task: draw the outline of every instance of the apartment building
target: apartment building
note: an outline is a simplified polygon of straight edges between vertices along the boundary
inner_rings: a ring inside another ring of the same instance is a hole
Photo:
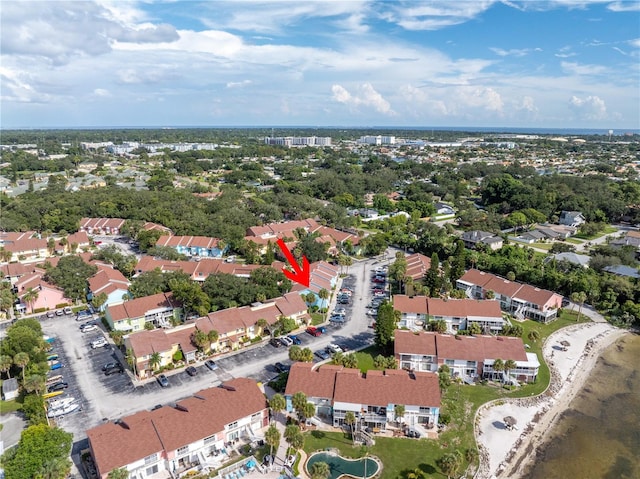
[[[144,330],[146,323],[150,323],[157,327],[162,327],[166,328],[170,327],[173,320],[180,320],[182,311],[181,305],[178,301],[174,299],[173,294],[169,292],[134,299],[116,304],[107,305],[105,309],[105,318],[112,329],[122,331],[130,331],[132,332]]]

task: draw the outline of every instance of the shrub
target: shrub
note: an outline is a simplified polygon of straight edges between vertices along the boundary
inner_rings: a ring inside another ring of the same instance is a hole
[[[175,362],[182,361],[184,358],[183,352],[180,350],[179,350],[175,352],[173,356],[173,361]]]

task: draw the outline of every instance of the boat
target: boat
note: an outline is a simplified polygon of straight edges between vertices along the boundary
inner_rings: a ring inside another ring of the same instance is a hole
[[[80,408],[80,404],[77,402],[73,402],[61,407],[49,410],[46,417],[52,418],[59,417],[72,412]]]
[[[48,362],[49,361],[53,361],[58,360],[59,357],[58,354],[52,354],[47,357]]]
[[[63,376],[61,375],[56,375],[54,376],[48,377],[46,380],[46,384],[48,385],[63,381]]]
[[[76,401],[77,400],[73,397],[66,397],[68,398],[63,398],[50,401],[49,404],[49,410],[56,409],[66,406]]]
[[[45,335],[43,337],[44,341],[50,344],[54,342],[55,340],[55,338]]]
[[[47,393],[43,395],[44,400],[45,399],[48,399],[57,396],[61,395],[65,392],[63,391],[56,391],[48,393]]]

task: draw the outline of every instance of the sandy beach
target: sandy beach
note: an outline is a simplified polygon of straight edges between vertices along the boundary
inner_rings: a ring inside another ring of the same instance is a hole
[[[599,355],[610,345],[627,332],[605,323],[583,323],[561,329],[550,336],[545,343],[543,349],[544,358],[551,370],[551,382],[546,392],[535,398],[506,399],[493,401],[479,409],[475,423],[476,436],[481,454],[481,465],[476,478],[481,479],[506,478],[517,478],[526,465],[535,458],[535,450],[546,440],[546,435],[572,399],[582,388]],[[517,421],[517,429],[508,430],[502,421],[505,416],[513,416]],[[564,347],[559,343],[566,342]]]

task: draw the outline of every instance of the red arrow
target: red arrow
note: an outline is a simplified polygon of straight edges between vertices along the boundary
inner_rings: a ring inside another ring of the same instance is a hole
[[[279,238],[277,244],[295,272],[290,271],[284,268],[282,270],[286,277],[292,281],[299,283],[308,288],[310,283],[310,267],[307,259],[303,254],[302,260],[303,264],[301,268],[300,266],[286,245],[283,239]]]

